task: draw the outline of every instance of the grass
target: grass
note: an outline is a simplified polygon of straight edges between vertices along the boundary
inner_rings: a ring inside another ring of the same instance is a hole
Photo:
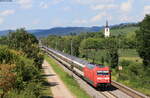
[[[117,81],[131,88],[144,94],[150,96],[150,89],[143,88],[140,84],[140,86],[136,86],[131,82],[128,80],[125,80],[121,81]],[[116,78],[117,78],[117,77],[116,76]]]
[[[43,86],[42,91],[42,96],[39,98],[54,98],[52,97],[53,95],[51,91],[50,85],[46,79],[44,77],[44,80],[42,82],[42,88]]]
[[[126,60],[135,62],[142,63],[142,59],[139,57],[121,57],[120,56],[119,61]]]
[[[0,95],[3,93],[2,89],[0,89]]]
[[[119,49],[119,51],[118,52],[120,57],[138,57],[139,56],[137,51],[135,50],[137,49]]]
[[[43,73],[41,76],[42,80],[42,96],[39,98],[54,98],[52,97],[53,95],[51,90],[51,86],[46,77],[48,77],[44,75],[44,74],[44,70],[42,68],[41,72]]]
[[[64,71],[56,62],[55,60],[50,57],[46,56],[45,57],[46,61],[48,61],[48,62],[52,67],[57,74],[58,74],[61,79],[70,91],[78,98],[90,98],[90,96],[82,89],[80,87],[77,82],[72,78],[74,77],[69,76],[69,74]]]
[[[138,27],[134,27],[130,26],[132,27],[127,27],[119,29],[111,29],[110,31],[112,34],[113,35],[125,34],[130,33],[134,33],[137,29],[138,31]]]
[[[150,96],[150,89],[148,89],[141,86],[143,85],[138,85],[137,87],[134,83],[129,80],[119,80],[118,77],[119,79],[118,72],[114,69],[112,69],[112,80],[114,80],[127,86],[131,88],[144,94]],[[138,82],[138,81],[137,80],[137,82]]]

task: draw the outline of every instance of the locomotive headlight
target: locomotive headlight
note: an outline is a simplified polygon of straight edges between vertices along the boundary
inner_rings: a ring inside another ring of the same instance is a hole
[[[111,78],[107,77],[104,79],[107,80]]]
[[[98,77],[97,79],[100,80],[104,78]]]
[[[107,80],[111,79],[108,77],[103,77],[105,78],[99,77],[96,79],[100,80],[104,80],[102,79]]]

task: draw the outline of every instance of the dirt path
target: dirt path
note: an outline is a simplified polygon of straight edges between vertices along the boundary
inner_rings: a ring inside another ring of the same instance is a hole
[[[43,66],[42,64],[45,74],[47,77],[48,82],[51,84],[51,88],[52,92],[54,98],[75,98],[71,93],[66,87],[55,72],[53,70],[50,65],[47,61],[44,61]]]

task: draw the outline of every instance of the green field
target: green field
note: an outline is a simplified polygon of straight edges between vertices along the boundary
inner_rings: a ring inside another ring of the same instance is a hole
[[[142,60],[138,55],[137,51],[134,49],[121,49],[118,51],[119,55],[119,61],[126,60],[140,62],[142,62]],[[108,52],[105,50],[98,50],[100,51],[95,52],[97,51],[89,51],[88,54],[87,53],[89,59],[87,60],[91,62],[92,62],[92,59],[95,58],[95,63],[101,63],[102,56],[103,58],[104,56],[106,60],[107,58],[106,53]]]
[[[119,29],[120,28],[116,29],[111,29],[110,31],[112,35],[116,35],[123,34],[132,33],[136,31],[137,29],[138,31],[138,27],[127,27],[123,28]]]
[[[138,54],[136,50],[134,49],[119,49],[119,51],[118,52],[120,57],[138,57]]]

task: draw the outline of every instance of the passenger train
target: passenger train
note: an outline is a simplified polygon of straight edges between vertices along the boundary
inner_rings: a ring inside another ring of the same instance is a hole
[[[50,48],[48,48],[44,46],[42,46],[42,49],[51,55],[56,56],[55,58],[59,59],[57,58],[59,58],[64,61],[62,61],[62,62],[66,61],[64,62],[70,63],[66,66],[70,69],[80,75],[89,83],[93,86],[97,88],[98,87],[105,87],[110,85],[111,83],[111,72],[110,68],[100,64],[93,64],[88,62],[84,60],[82,60],[78,58],[64,53],[59,51],[54,50]]]

